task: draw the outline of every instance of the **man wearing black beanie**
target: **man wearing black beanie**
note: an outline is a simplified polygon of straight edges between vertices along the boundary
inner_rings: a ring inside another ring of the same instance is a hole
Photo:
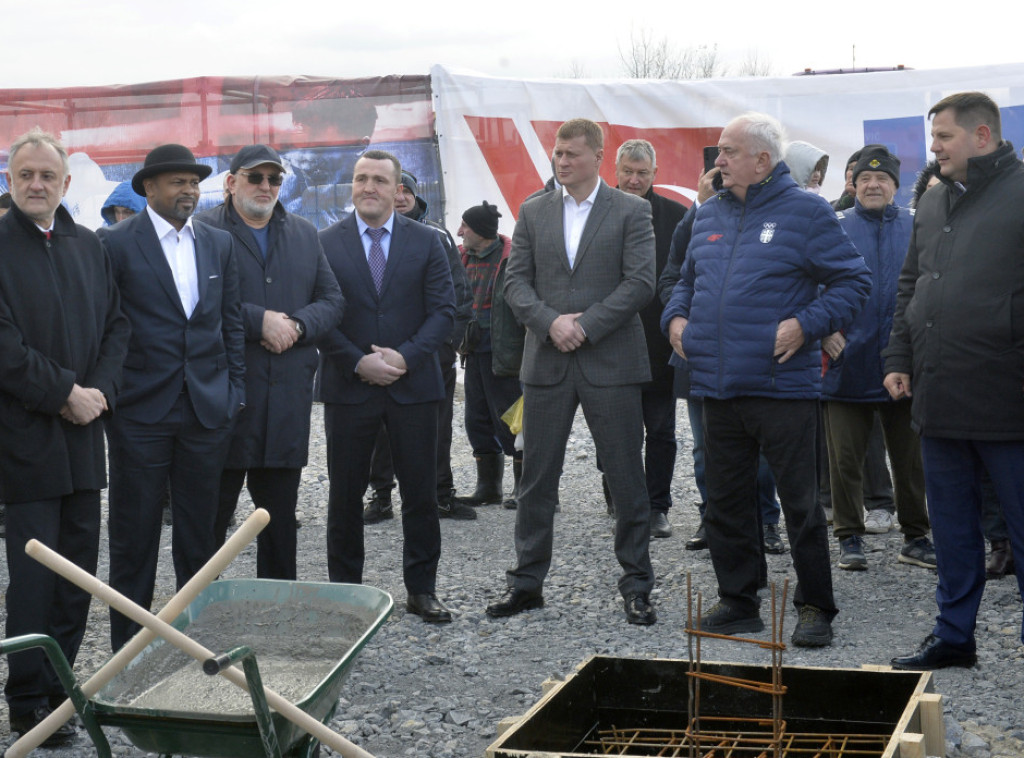
[[[503,502],[504,455],[512,456],[515,482],[517,487],[521,474],[522,451],[515,451],[515,439],[501,417],[522,393],[517,376],[496,375],[494,368],[494,354],[501,344],[496,344],[501,333],[492,330],[492,316],[495,292],[500,273],[511,249],[511,239],[498,233],[500,214],[495,206],[484,201],[464,212],[457,234],[464,241],[460,247],[473,298],[473,313],[470,328],[460,350],[465,359],[465,426],[477,466],[477,481],[475,492],[460,501],[477,506]],[[516,490],[506,504],[510,508],[516,507]]]

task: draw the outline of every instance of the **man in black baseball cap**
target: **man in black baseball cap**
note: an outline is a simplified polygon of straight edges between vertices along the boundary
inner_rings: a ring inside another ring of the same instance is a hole
[[[255,505],[270,512],[271,522],[258,538],[257,578],[296,580],[296,508],[302,467],[307,463],[314,373],[318,362],[317,343],[336,326],[342,315],[343,301],[340,287],[323,253],[314,224],[285,210],[278,198],[286,169],[275,150],[261,143],[242,148],[231,162],[226,181],[226,202],[199,215],[198,220],[231,233],[235,240],[246,341],[245,357],[247,409],[235,427],[220,482],[220,495],[215,532],[216,544],[222,545],[244,481]]]

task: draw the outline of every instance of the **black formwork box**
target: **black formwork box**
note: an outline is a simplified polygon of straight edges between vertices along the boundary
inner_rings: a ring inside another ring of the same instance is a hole
[[[599,730],[612,727],[686,730],[688,720],[689,662],[685,660],[628,658],[593,656],[582,663],[565,681],[558,684],[488,748],[485,758],[570,758],[605,754],[582,745]],[[883,667],[858,669],[782,666],[782,683],[787,689],[782,702],[786,733],[814,733],[882,735],[888,738],[883,749],[873,754],[881,758],[901,758],[900,739],[904,734],[921,734],[931,728],[930,756],[936,742],[942,744],[941,705],[936,696],[928,698],[934,706],[922,717],[921,698],[932,693],[931,673],[887,670]],[[771,718],[771,698],[764,694],[704,680],[701,684],[701,716],[728,716],[740,719]],[[704,661],[701,668],[706,672],[760,681],[771,681],[770,666]],[[631,756],[674,755],[637,748],[638,752],[617,752],[608,754]]]

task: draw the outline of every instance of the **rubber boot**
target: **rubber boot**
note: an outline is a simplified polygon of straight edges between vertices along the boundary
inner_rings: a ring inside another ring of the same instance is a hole
[[[503,487],[504,455],[500,453],[496,454],[488,454],[476,456],[477,482],[475,491],[470,496],[457,496],[456,501],[465,505],[480,506],[501,503],[503,498]]]
[[[520,488],[520,484],[522,475],[522,460],[513,459],[512,468],[513,466],[514,483],[513,492],[511,497],[504,500],[503,504],[506,509],[516,509],[518,505],[518,500]]]

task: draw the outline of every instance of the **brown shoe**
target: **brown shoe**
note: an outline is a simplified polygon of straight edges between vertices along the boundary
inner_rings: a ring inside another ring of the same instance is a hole
[[[1011,546],[1008,539],[1002,540],[993,540],[991,543],[991,551],[986,562],[986,579],[998,579],[1015,572],[1014,559]]]

